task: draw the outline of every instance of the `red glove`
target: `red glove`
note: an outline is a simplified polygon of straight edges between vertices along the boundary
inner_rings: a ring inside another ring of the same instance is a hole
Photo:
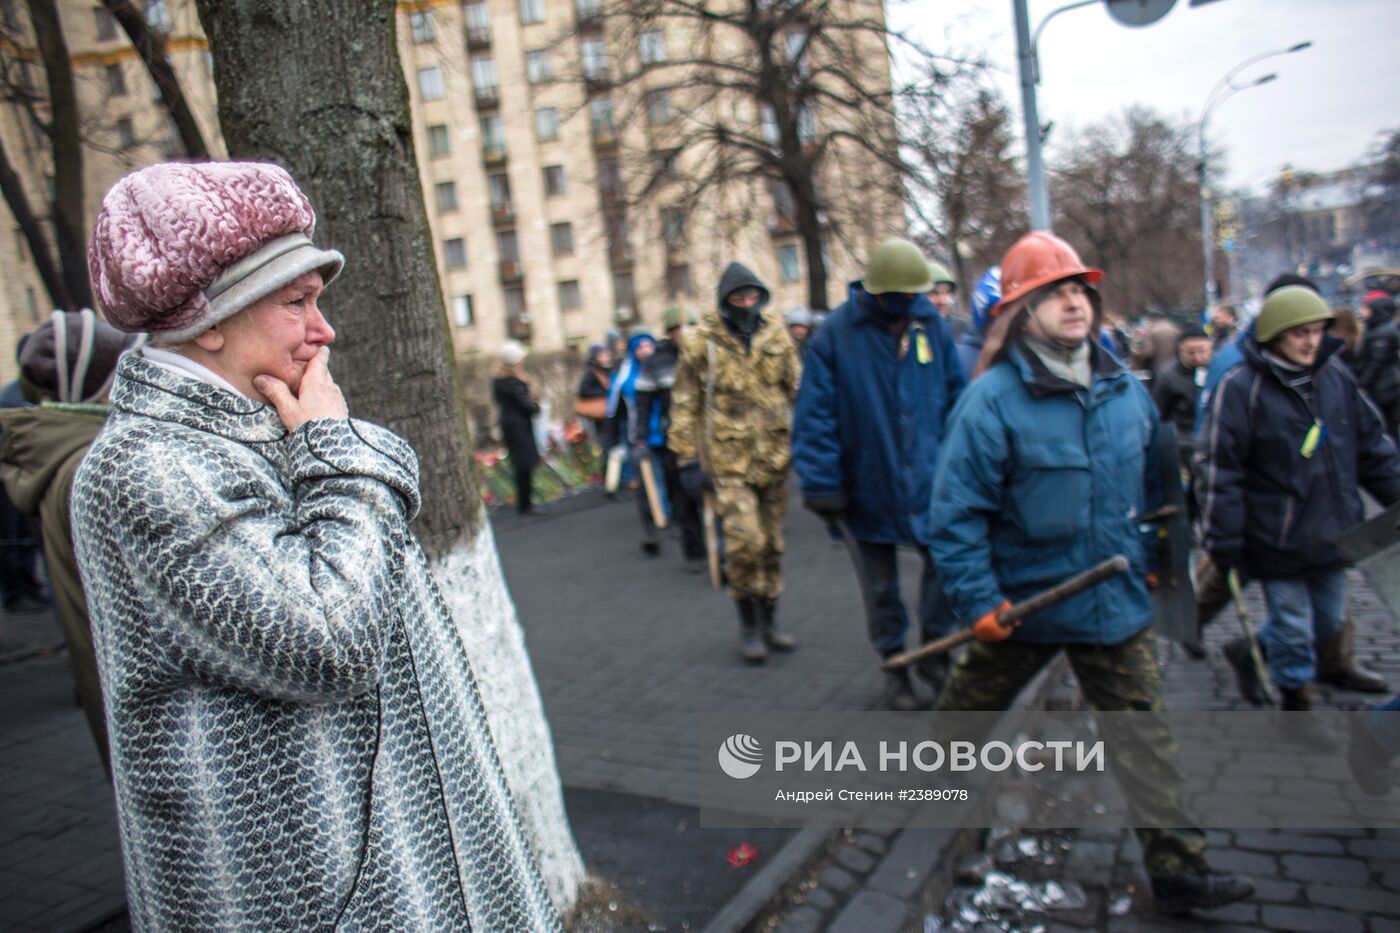
[[[1014,630],[1015,624],[1004,625],[997,618],[999,613],[1011,608],[1011,602],[1004,600],[1000,605],[977,620],[973,627],[974,636],[981,641],[987,642],[1000,641],[1009,637]]]

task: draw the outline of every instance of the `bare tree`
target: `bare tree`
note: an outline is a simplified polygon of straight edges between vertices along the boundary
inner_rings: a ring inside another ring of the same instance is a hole
[[[569,830],[540,698],[479,495],[457,371],[454,363],[411,132],[409,98],[396,45],[395,0],[196,0],[213,51],[221,125],[232,156],[282,162],[305,188],[320,217],[319,236],[346,254],[346,269],[326,299],[338,332],[332,367],[353,409],[385,424],[406,438],[419,454],[424,506],[415,526],[469,653],[500,754],[550,891],[563,906],[574,902],[583,866]]]
[[[579,41],[580,80],[587,88],[596,137],[606,143],[611,129],[623,154],[627,190],[616,192],[615,211],[650,203],[683,215],[705,211],[718,226],[736,229],[767,215],[773,232],[800,237],[808,270],[809,304],[828,308],[826,240],[833,237],[850,247],[856,234],[870,230],[872,214],[901,228],[905,166],[898,144],[888,49],[892,43],[920,56],[923,50],[885,25],[882,5],[865,0],[837,5],[820,0],[744,0],[722,4],[688,0],[578,0],[579,21],[571,32]]]
[[[159,91],[159,102],[169,116],[187,156],[199,159],[211,158],[210,151],[174,71],[166,50],[165,35],[153,27],[130,0],[102,0],[103,5],[121,26],[133,45]]]
[[[1064,142],[1052,156],[1050,179],[1055,229],[1109,272],[1102,287],[1107,304],[1132,317],[1146,310],[1197,307],[1202,289],[1201,252],[1193,126],[1173,122],[1145,108],[1131,107],[1120,116],[1087,127]]]
[[[1369,181],[1364,193],[1363,208],[1363,227],[1366,238],[1388,245],[1400,243],[1400,129],[1393,129],[1386,132],[1375,148]]]
[[[955,277],[965,295],[979,271],[997,264],[1004,253],[1025,230],[1025,183],[1023,170],[1015,154],[1014,118],[1008,106],[994,89],[976,80],[952,82],[941,95],[918,95],[903,105],[905,144],[915,169],[910,185],[911,208],[923,227],[918,237],[932,254],[950,256]],[[930,79],[949,85],[936,75]]]

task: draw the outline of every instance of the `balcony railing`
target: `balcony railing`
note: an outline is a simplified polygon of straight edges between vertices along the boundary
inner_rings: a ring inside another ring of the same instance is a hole
[[[490,48],[492,36],[490,27],[470,27],[466,28],[466,45],[469,50],[476,50]]]
[[[507,156],[505,147],[503,143],[487,143],[483,145],[483,160],[485,164],[494,166],[506,163]]]
[[[486,86],[476,88],[474,94],[476,105],[478,109],[495,109],[499,104],[499,88],[496,86]]]
[[[498,225],[512,223],[515,217],[512,203],[508,201],[506,202],[492,204],[492,219],[493,223]]]
[[[523,269],[519,259],[502,259],[499,263],[499,268],[500,278],[502,282],[514,282],[523,279]]]

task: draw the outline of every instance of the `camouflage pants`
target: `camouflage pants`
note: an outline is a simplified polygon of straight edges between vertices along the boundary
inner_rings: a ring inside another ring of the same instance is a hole
[[[956,664],[942,692],[937,709],[941,712],[1007,709],[1024,686],[1062,650],[1066,653],[1084,696],[1093,710],[1103,712],[1164,712],[1154,630],[1150,626],[1119,645],[1048,644],[1011,641],[989,643],[974,641]],[[1151,877],[1207,870],[1204,834],[1193,827],[1176,800],[1183,779],[1175,760],[1177,744],[1166,723],[1154,717],[1134,717],[1134,728],[1107,737],[1106,750],[1116,778],[1134,814],[1153,814],[1150,821],[1160,828],[1139,827],[1136,832],[1143,849],[1146,870]]]
[[[754,486],[739,480],[716,479],[715,484],[715,510],[723,525],[726,573],[732,599],[757,598],[775,599],[782,591],[781,562],[784,545],[783,527],[788,505],[787,486],[783,480],[767,486]]]

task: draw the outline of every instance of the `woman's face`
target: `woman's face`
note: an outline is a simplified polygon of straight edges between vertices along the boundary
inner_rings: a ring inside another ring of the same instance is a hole
[[[634,355],[638,361],[644,361],[654,353],[655,347],[654,341],[644,340],[638,343],[634,351]]]
[[[253,378],[259,375],[274,376],[286,384],[293,394],[298,393],[301,379],[308,365],[322,347],[331,345],[336,333],[318,308],[318,300],[324,286],[320,271],[312,271],[222,322],[218,325],[224,338],[221,361],[237,378],[234,383],[244,382],[251,398],[266,401],[251,385]]]

